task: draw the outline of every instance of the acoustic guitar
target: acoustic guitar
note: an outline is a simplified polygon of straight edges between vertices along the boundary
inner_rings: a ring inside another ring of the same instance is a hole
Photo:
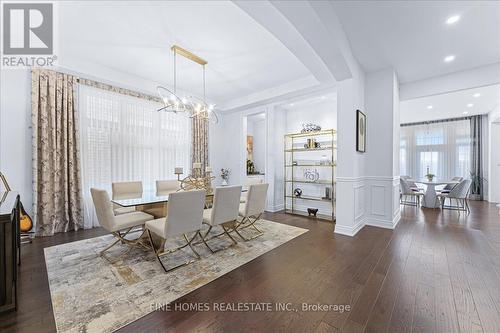
[[[33,227],[33,222],[31,218],[27,213],[24,208],[21,202],[20,203],[20,231],[24,233],[29,232]],[[0,179],[5,187],[6,191],[11,191],[11,189],[4,175],[0,172]]]

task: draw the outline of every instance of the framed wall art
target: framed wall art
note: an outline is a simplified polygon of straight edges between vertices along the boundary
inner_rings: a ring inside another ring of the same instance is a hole
[[[356,151],[361,152],[366,152],[366,115],[362,112],[359,110],[357,110],[356,115]]]

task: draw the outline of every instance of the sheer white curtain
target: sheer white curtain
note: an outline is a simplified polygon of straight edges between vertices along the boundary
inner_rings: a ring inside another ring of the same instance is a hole
[[[189,170],[190,161],[191,131],[190,119],[180,115],[155,111],[161,106],[157,103],[84,85],[79,85],[79,112],[81,131],[82,153],[82,168],[85,223],[85,227],[89,228],[99,225],[95,216],[94,208],[90,194],[90,187],[102,188],[111,191],[111,183],[117,181],[133,181],[142,180],[144,191],[154,190],[156,180],[175,179],[174,168],[179,167]]]
[[[408,175],[415,179],[422,179],[427,173],[427,169],[440,180],[446,180],[456,176],[468,178],[471,164],[471,152],[470,119],[451,121],[418,125],[402,126],[400,133],[400,169],[401,175]]]

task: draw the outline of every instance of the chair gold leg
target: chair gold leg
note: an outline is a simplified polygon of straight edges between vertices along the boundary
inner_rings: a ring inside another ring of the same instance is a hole
[[[220,226],[223,228],[223,232],[219,234],[212,237],[208,238],[207,237],[212,228],[212,226],[210,226],[207,232],[203,236],[200,234],[202,241],[205,245],[210,251],[212,253],[216,253],[222,250],[224,250],[228,248],[228,247],[224,247],[219,249],[214,250],[209,246],[208,241],[219,237],[223,235],[227,235],[231,240],[233,244],[229,246],[229,247],[237,243],[237,242],[229,233],[227,228],[223,225]],[[199,241],[198,243],[194,243],[195,245],[200,243]]]
[[[199,235],[199,231],[197,231],[195,235],[189,240],[185,234],[183,236],[186,241],[188,244],[188,245],[194,254],[196,255],[197,259],[200,259],[201,257],[197,251],[195,249],[191,243],[192,243],[195,238]]]
[[[228,229],[223,225],[222,227],[224,231],[225,234],[232,240],[234,244],[237,244],[237,242],[230,234]]]
[[[121,241],[119,240],[121,239],[116,239],[114,242],[101,251],[100,251],[99,255],[101,255],[101,257],[104,253],[105,252],[114,246]]]
[[[168,269],[167,269],[160,258],[177,251],[188,246],[189,246],[192,251],[195,255],[197,260],[198,259],[202,258],[193,246],[193,242],[196,237],[201,235],[199,231],[196,232],[194,236],[190,239],[184,234],[183,234],[186,244],[173,249],[168,250],[164,250],[162,245],[162,247],[158,249],[155,247],[153,239],[150,230],[147,229],[151,247],[161,266],[166,273],[186,265],[193,263],[196,260],[190,260],[180,264]],[[161,240],[163,245],[165,242],[165,240]]]
[[[213,249],[208,245],[206,238],[208,235],[212,228],[211,224],[209,227],[209,228],[205,234],[201,236],[202,241],[207,248],[208,248],[211,253],[215,253]]]
[[[151,246],[152,249],[155,254],[156,257],[161,266],[166,273],[168,271],[164,265],[163,264],[160,258],[158,251],[155,247],[154,243],[150,230],[147,230]]]
[[[124,237],[129,234],[134,227],[126,229],[123,234],[119,231],[112,233],[117,239],[111,244],[101,251],[100,250],[99,255],[108,261],[112,263],[118,262],[117,260],[113,261],[106,257],[104,253],[119,243],[122,244],[129,245],[129,248],[118,256],[119,258],[130,252],[133,247],[137,246],[141,246],[148,249],[141,241],[145,231],[143,231],[139,237],[135,239],[131,240]]]
[[[232,230],[236,232],[240,238],[241,237],[243,240],[248,241],[254,239],[263,235],[264,233],[260,230],[254,225],[260,218],[261,214],[260,214],[256,217],[255,217],[253,221],[248,217],[243,218],[241,222],[234,228]],[[239,232],[242,230],[248,228],[248,227],[252,227],[259,233],[249,238],[244,236]],[[249,223],[245,223],[245,221],[249,221]]]

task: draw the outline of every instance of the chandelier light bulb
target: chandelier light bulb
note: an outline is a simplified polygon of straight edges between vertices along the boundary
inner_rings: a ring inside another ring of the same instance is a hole
[[[174,55],[173,86],[173,90],[162,86],[157,86],[157,92],[163,105],[158,111],[181,113],[188,116],[190,118],[197,117],[197,119],[206,120],[216,124],[218,123],[218,115],[214,109],[216,105],[210,105],[206,103],[205,94],[205,69],[206,61],[186,50],[174,44],[171,48]],[[199,97],[186,95],[181,97],[177,95],[177,87],[176,82],[177,72],[176,55],[180,55],[203,66],[203,97],[202,101]]]

